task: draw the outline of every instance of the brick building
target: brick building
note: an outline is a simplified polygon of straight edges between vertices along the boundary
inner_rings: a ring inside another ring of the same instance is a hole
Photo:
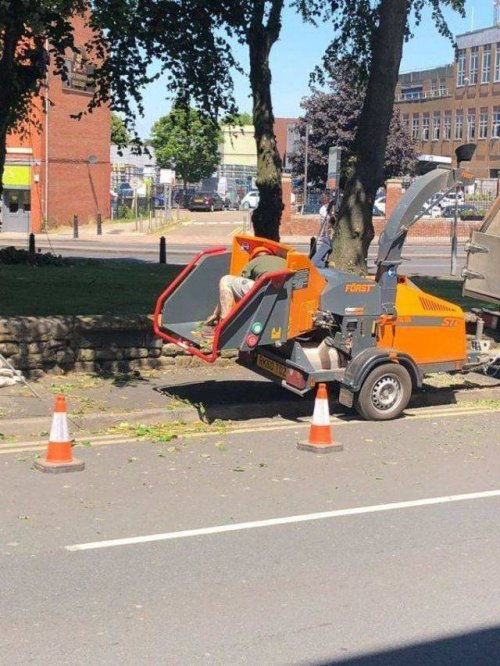
[[[2,231],[39,232],[45,220],[49,226],[68,224],[76,214],[83,224],[96,219],[97,212],[108,218],[110,211],[110,110],[103,106],[79,120],[70,117],[84,110],[92,95],[88,78],[88,66],[79,53],[68,57],[69,82],[63,83],[61,78],[50,73],[48,79],[48,96],[51,103],[44,114],[45,99],[35,99],[33,106],[33,117],[42,125],[41,133],[31,126],[25,136],[11,133],[7,142],[7,159],[4,177],[4,191],[2,205]],[[83,45],[91,36],[83,18],[74,18],[76,46]]]
[[[400,75],[396,93],[396,103],[414,138],[418,142],[420,153],[449,156],[453,156],[457,146],[466,142],[472,142],[478,145],[471,168],[479,178],[500,178],[500,3],[495,0],[495,25],[456,36],[458,51],[457,59],[452,64],[423,71],[412,72]]]
[[[299,143],[298,126],[298,118],[289,118],[279,117],[275,119],[274,128],[277,144],[278,151],[281,157],[284,171],[290,171],[292,170],[291,156],[298,148]]]

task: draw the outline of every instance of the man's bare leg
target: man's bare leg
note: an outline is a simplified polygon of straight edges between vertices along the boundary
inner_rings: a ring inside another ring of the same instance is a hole
[[[219,321],[227,316],[235,304],[235,300],[233,292],[231,288],[231,281],[234,276],[228,275],[222,277],[219,283],[219,302],[211,315],[205,320],[204,324],[209,325],[216,325]]]
[[[219,302],[220,306],[219,315],[221,319],[225,319],[235,305],[235,299],[233,291],[231,287],[231,281],[233,280],[233,276],[227,275],[221,278],[219,285]]]

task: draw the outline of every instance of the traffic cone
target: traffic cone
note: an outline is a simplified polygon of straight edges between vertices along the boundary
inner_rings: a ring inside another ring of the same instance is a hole
[[[311,451],[315,453],[327,453],[342,450],[344,445],[333,441],[332,432],[330,421],[328,396],[326,384],[319,384],[315,402],[314,410],[308,441],[298,441],[297,448],[301,450]]]
[[[85,465],[84,461],[74,459],[72,453],[72,446],[69,434],[67,419],[67,409],[65,397],[57,394],[56,398],[47,451],[45,459],[35,461],[34,468],[42,472],[55,473],[60,473],[84,470]]]

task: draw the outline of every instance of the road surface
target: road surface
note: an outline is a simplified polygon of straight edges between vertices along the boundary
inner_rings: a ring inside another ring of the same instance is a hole
[[[204,434],[162,444],[146,442],[83,447],[75,450],[88,464],[83,473],[53,476],[31,471],[31,454],[0,452],[2,466],[0,640],[1,662],[10,665],[168,664],[410,666],[498,666],[500,650],[500,584],[498,574],[500,543],[500,507],[499,406],[480,405],[413,410],[399,421],[376,424],[336,419],[333,433],[345,451],[320,457],[296,450],[296,441],[307,435],[307,425],[276,420],[245,424],[239,432]]]
[[[108,240],[92,240],[85,238],[74,240],[48,240],[41,236],[37,240],[37,247],[45,251],[52,251],[63,256],[74,257],[133,260],[153,262],[158,261],[159,253],[159,240],[148,242],[115,242]],[[450,274],[450,255],[449,248],[444,244],[429,245],[407,244],[403,254],[404,260],[401,271],[407,274],[440,276]],[[213,244],[205,242],[200,243],[190,242],[182,243],[169,241],[167,235],[167,262],[173,264],[184,264],[191,260],[199,251],[213,247]],[[462,244],[458,249],[457,275],[460,275],[462,268],[465,264],[465,254]],[[376,246],[369,251],[369,266],[373,269],[377,250]],[[308,244],[297,244],[297,249],[304,252],[308,251]],[[219,241],[218,245],[224,244],[229,245],[230,239]],[[26,246],[26,241],[16,243],[18,247]],[[0,236],[0,246],[13,243],[3,243]]]

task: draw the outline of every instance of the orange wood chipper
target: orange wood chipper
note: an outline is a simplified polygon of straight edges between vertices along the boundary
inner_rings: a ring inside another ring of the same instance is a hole
[[[458,372],[487,363],[489,358],[478,343],[468,348],[464,313],[460,307],[422,291],[406,277],[398,274],[403,246],[409,229],[423,215],[425,202],[436,194],[473,183],[472,175],[463,169],[438,168],[416,179],[399,202],[380,237],[376,275],[363,277],[326,266],[316,267],[308,256],[286,245],[247,235],[235,236],[231,250],[220,248],[201,252],[162,293],[157,302],[154,317],[154,330],[157,335],[207,362],[214,362],[222,350],[239,350],[238,363],[303,396],[319,382],[338,383],[340,404],[355,408],[362,417],[372,420],[394,419],[406,408],[413,391],[420,389],[425,374],[440,372]],[[218,282],[224,274],[238,275],[256,246],[267,246],[287,261],[282,271],[264,275],[215,328],[210,351],[206,352],[198,333],[199,323],[209,315],[218,299]]]

